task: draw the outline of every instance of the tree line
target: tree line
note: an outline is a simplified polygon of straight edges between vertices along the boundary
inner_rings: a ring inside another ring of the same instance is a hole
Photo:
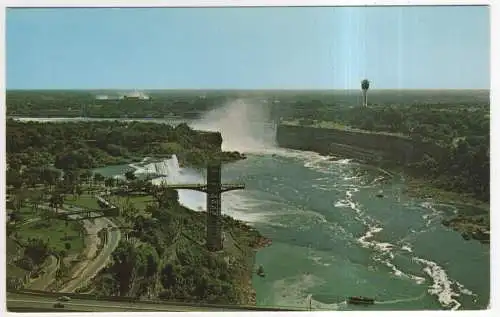
[[[153,94],[150,99],[118,99],[118,92],[104,92],[104,94],[117,99],[97,99],[99,93],[86,91],[6,91],[7,116],[46,117],[75,117],[116,118],[126,117],[133,118],[161,118],[174,116],[189,119],[196,119],[202,113],[210,110],[227,101],[226,96],[212,93],[207,96],[198,96],[194,94]]]
[[[435,185],[446,189],[463,193],[468,193],[484,201],[489,201],[490,181],[490,126],[489,104],[479,102],[466,104],[456,101],[456,103],[436,103],[392,105],[388,106],[380,105],[372,105],[368,107],[345,107],[317,102],[299,102],[290,106],[285,119],[297,120],[303,125],[313,125],[319,122],[335,122],[348,128],[352,128],[375,132],[388,132],[409,137],[417,142],[426,141],[433,142],[443,148],[446,154],[439,157],[434,157],[430,154],[425,155],[421,161],[403,167],[410,175],[426,178]]]
[[[22,172],[31,167],[45,167],[50,166],[62,170],[68,170],[89,169],[108,165],[128,163],[133,161],[142,160],[145,156],[156,157],[168,157],[175,153],[178,157],[180,162],[186,165],[203,165],[214,159],[225,161],[237,160],[243,158],[238,152],[220,152],[220,147],[222,140],[220,133],[206,133],[193,130],[186,124],[180,124],[175,127],[165,124],[137,122],[64,122],[60,123],[46,122],[21,122],[10,119],[6,124],[6,144],[8,169],[17,172]]]

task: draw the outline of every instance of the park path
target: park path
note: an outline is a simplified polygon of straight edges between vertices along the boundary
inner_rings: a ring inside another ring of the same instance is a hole
[[[86,259],[77,264],[71,271],[71,280],[67,282],[60,288],[59,292],[75,292],[75,290],[87,284],[101,270],[107,265],[111,255],[118,245],[121,238],[121,233],[116,224],[107,218],[99,218],[91,220],[83,220],[83,224],[86,231],[86,237],[84,254]],[[102,228],[113,228],[113,230],[108,230],[108,235],[107,239],[98,255],[96,257],[100,240],[97,234]],[[54,270],[51,265],[51,271],[46,270],[46,274],[39,278],[47,282],[45,287],[50,284],[49,280],[52,281],[55,279],[55,274],[60,264],[58,260]],[[85,209],[72,206],[69,206],[59,210],[60,213],[66,213]],[[69,217],[76,219],[81,217],[78,215],[70,215]],[[52,208],[47,206],[43,205],[39,208],[47,209]],[[98,216],[98,213],[91,213],[91,216]]]
[[[72,279],[63,286],[60,290],[60,292],[75,292],[78,288],[88,285],[86,284],[100,272],[107,264],[113,252],[119,244],[121,237],[121,233],[116,224],[107,218],[97,218],[92,220],[84,220],[84,226],[87,232],[88,242],[88,248],[86,248],[86,259],[78,264],[72,271]],[[97,256],[94,256],[97,251],[100,240],[97,234],[100,230],[106,228],[112,229],[107,231],[107,237],[101,250]],[[91,213],[91,216],[97,216],[97,213]]]
[[[44,268],[44,274],[42,274],[37,278],[31,281],[28,286],[29,289],[40,290],[46,290],[47,286],[51,284],[55,279],[56,273],[59,266],[59,260],[55,255],[51,255],[47,258],[46,263],[47,263]]]

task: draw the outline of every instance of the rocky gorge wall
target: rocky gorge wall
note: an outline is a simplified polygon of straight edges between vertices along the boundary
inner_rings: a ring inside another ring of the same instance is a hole
[[[355,159],[368,163],[387,162],[391,162],[399,164],[408,164],[421,160],[426,153],[437,160],[441,159],[445,153],[444,149],[433,143],[429,142],[421,142],[413,140],[408,137],[391,134],[374,133],[362,131],[344,130],[332,128],[323,128],[281,124],[277,130],[277,144],[281,147],[299,150],[305,150],[317,152],[324,155],[337,155]]]

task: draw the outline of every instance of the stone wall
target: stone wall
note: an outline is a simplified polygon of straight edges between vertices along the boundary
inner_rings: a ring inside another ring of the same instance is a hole
[[[369,162],[380,161],[390,161],[401,164],[407,164],[421,160],[424,154],[428,154],[438,160],[446,153],[444,149],[433,143],[429,142],[421,142],[410,139],[409,137],[387,134],[358,131],[343,130],[331,128],[323,128],[289,125],[279,125],[277,132],[277,142],[279,146],[299,150],[305,150],[317,152],[324,155],[334,155],[343,156]]]

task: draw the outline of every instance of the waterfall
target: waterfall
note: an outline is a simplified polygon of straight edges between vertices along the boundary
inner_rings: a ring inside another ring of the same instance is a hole
[[[189,169],[184,169],[179,166],[179,162],[177,157],[174,153],[171,158],[160,161],[152,161],[151,158],[145,158],[142,162],[128,165],[136,170],[134,174],[138,176],[143,175],[152,175],[157,177],[152,180],[153,184],[158,185],[165,181],[168,184],[194,184],[205,183],[205,179],[200,174],[193,170]],[[206,193],[183,189],[181,190],[177,190],[179,194],[179,202],[186,207],[198,211],[206,209]]]
[[[151,158],[145,158],[141,163],[137,164],[130,164],[129,166],[133,167],[135,170],[134,174],[138,176],[143,175],[155,175],[162,180],[166,180],[170,183],[182,183],[181,170],[177,156],[174,154],[170,159],[162,160],[163,161],[149,162]]]

